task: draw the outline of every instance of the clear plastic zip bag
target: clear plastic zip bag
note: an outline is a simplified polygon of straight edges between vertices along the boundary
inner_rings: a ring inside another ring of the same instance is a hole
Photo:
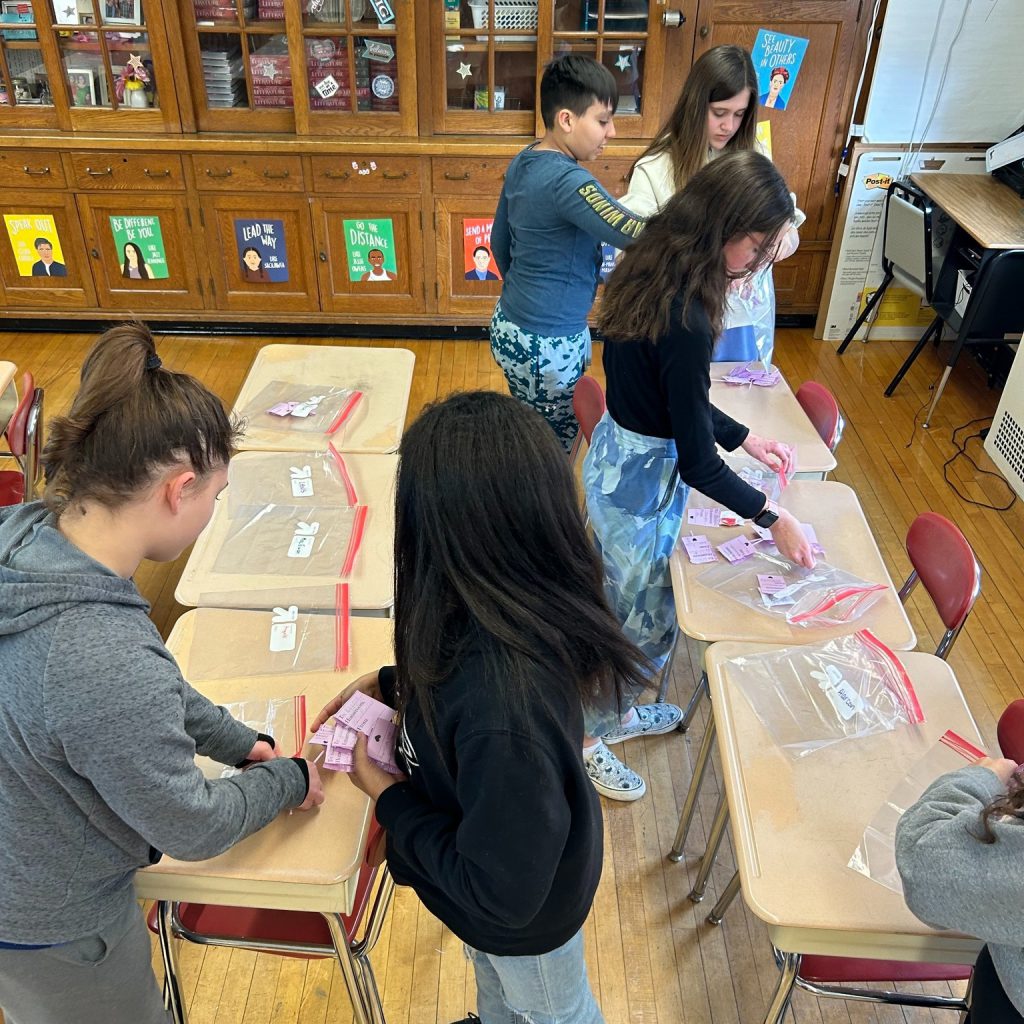
[[[787,477],[740,451],[732,453],[719,453],[726,466],[746,482],[764,494],[766,498],[777,502],[788,482]],[[709,507],[721,504],[697,491],[692,491],[686,507]]]
[[[227,703],[223,705],[234,717],[256,731],[274,737],[276,745],[275,749],[280,756],[289,757],[299,755],[306,741],[306,705],[305,694],[289,698],[275,698]],[[239,773],[242,769],[224,765],[207,757],[197,757],[196,762],[207,779],[229,778]]]
[[[753,275],[733,281],[727,291],[725,311],[722,332],[714,345],[712,361],[744,361],[757,360],[770,368],[773,354],[776,303],[772,269],[770,264]]]
[[[697,578],[701,584],[750,608],[785,618],[789,624],[808,627],[846,625],[859,619],[888,590],[887,585],[869,581],[819,560],[812,570],[798,565],[771,550],[757,551],[742,561],[712,566]]]
[[[364,505],[345,508],[301,507],[269,504],[259,508],[253,508],[231,520],[225,540],[218,551],[213,566],[214,573],[248,575],[261,577],[334,576],[345,578],[352,573],[365,530],[368,507]]]
[[[955,732],[947,731],[913,766],[907,774],[894,788],[864,830],[861,842],[848,863],[850,868],[895,892],[903,894],[902,882],[896,865],[895,842],[896,827],[903,814],[920,799],[926,789],[940,776],[957,770],[987,755]]]
[[[365,409],[366,397],[363,392],[335,385],[321,385],[273,380],[265,387],[244,407],[235,411],[247,423],[264,430],[270,429],[284,433],[315,433],[323,435],[332,435],[351,422],[357,414]]]
[[[268,505],[300,507],[341,507],[354,506],[360,503],[356,485],[345,459],[330,443],[325,451],[292,453],[286,452],[247,452],[232,459],[229,466],[227,497],[229,518],[251,516],[255,510]]]
[[[777,744],[795,759],[835,743],[925,721],[912,683],[897,656],[868,631],[863,630],[818,644],[794,647],[731,659],[729,663],[739,668],[738,683],[755,713]]]

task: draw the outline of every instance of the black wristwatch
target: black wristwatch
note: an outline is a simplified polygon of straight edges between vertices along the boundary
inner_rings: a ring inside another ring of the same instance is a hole
[[[779,518],[778,513],[772,509],[772,501],[767,501],[764,508],[757,515],[753,517],[752,522],[757,526],[763,529],[769,529],[776,524]]]

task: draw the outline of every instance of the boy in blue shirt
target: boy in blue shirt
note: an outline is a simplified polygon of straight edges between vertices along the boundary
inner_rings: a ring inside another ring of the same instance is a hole
[[[595,297],[601,262],[602,241],[620,250],[630,244],[646,223],[618,203],[580,163],[597,158],[614,134],[613,115],[619,94],[611,71],[587,56],[568,54],[555,59],[545,68],[540,87],[541,110],[546,130],[544,137],[520,153],[509,166],[493,223],[490,248],[504,280],[502,294],[493,314],[490,332],[492,354],[504,372],[511,394],[542,414],[568,451],[578,431],[572,408],[573,391],[589,360],[590,336],[586,320]]]

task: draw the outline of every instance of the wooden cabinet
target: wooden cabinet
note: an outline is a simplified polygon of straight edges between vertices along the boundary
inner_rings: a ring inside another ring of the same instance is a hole
[[[439,312],[443,314],[464,314],[474,316],[479,322],[488,323],[501,289],[501,280],[480,280],[467,269],[466,224],[494,217],[496,197],[488,199],[445,197],[436,199],[434,219],[436,236],[436,296]]]

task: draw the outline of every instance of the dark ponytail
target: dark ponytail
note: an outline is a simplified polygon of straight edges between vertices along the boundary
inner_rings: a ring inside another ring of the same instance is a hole
[[[136,322],[114,327],[99,338],[82,365],[80,387],[68,414],[51,422],[43,455],[46,483],[44,501],[59,516],[73,501],[91,500],[113,509],[134,497],[163,469],[176,465],[189,465],[200,477],[229,461],[238,435],[220,400],[193,377],[162,368],[151,333],[144,324]]]

